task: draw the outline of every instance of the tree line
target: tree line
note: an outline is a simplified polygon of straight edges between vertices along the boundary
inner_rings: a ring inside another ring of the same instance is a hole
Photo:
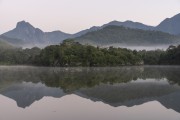
[[[40,49],[36,47],[29,49],[22,49],[18,48],[12,49],[0,49],[0,64],[7,65],[27,65],[48,66],[58,66],[63,67],[86,66],[91,67],[102,66],[113,66],[134,65],[180,65],[180,45],[178,46],[170,46],[166,51],[160,50],[154,50],[150,51],[142,50],[141,51],[131,50],[124,48],[116,48],[112,47],[106,48],[95,47],[90,45],[83,45],[76,42],[73,40],[69,39],[67,40],[66,40],[62,43],[58,45],[54,45],[48,46],[44,49]]]

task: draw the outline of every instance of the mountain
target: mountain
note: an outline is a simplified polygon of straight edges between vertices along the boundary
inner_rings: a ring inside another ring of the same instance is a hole
[[[180,34],[180,14],[175,15],[174,17],[165,19],[165,20],[160,23],[155,29],[156,30],[162,31],[168,33],[176,35]]]
[[[107,26],[111,26],[109,25],[113,26],[111,25],[116,26],[122,26],[130,28],[138,29],[147,30],[152,30],[155,28],[153,26],[149,26],[138,22],[129,21],[121,22],[117,21],[113,21],[107,24],[103,25],[103,28]]]
[[[12,39],[6,38],[8,37],[0,36],[0,49],[12,49],[17,48],[11,43]]]
[[[74,37],[78,37],[85,34],[89,32],[96,31],[104,28],[105,27],[113,25],[116,26],[122,26],[130,28],[146,30],[152,30],[165,32],[170,34],[179,35],[180,35],[180,13],[171,18],[167,18],[163,21],[157,26],[151,26],[143,24],[138,22],[134,22],[129,20],[124,22],[116,21],[112,21],[108,23],[98,27],[96,26],[92,27],[89,29],[83,30],[75,34]]]
[[[35,28],[30,24],[28,22],[22,21],[20,22],[18,22],[15,29],[12,30],[8,32],[3,34],[3,35],[7,37],[12,38],[20,39],[27,43],[41,43],[45,42],[44,40],[44,36],[42,35],[44,35],[43,31],[39,30],[41,29]]]
[[[113,25],[116,26],[122,26],[130,28],[146,30],[152,30],[165,32],[170,34],[179,35],[180,35],[180,14],[179,14],[175,15],[175,16],[171,18],[167,18],[163,21],[157,26],[151,26],[143,24],[138,22],[134,22],[129,20],[124,22],[116,21],[112,21],[108,23],[98,27],[98,26],[91,27],[90,29],[83,30],[75,34],[74,37],[78,37],[85,34],[89,32],[96,31],[104,28],[105,27]]]
[[[102,29],[102,27],[94,26],[88,29],[86,29],[74,34],[73,37],[73,38],[82,36],[83,35],[89,32],[97,31],[98,30]]]
[[[69,34],[59,31],[54,31],[52,32],[45,32],[45,40],[49,42],[49,44],[60,44],[58,43],[63,42],[61,41],[68,38],[72,38],[70,37],[73,35]]]
[[[104,28],[108,26],[113,26],[111,25],[116,26],[122,26],[130,28],[138,29],[147,30],[152,30],[155,28],[153,26],[149,26],[138,22],[129,21],[121,22],[117,21],[114,21],[110,22],[101,26],[94,26],[89,29],[83,30],[73,35],[73,37],[78,37],[83,35],[89,32],[91,32],[99,30]]]
[[[180,38],[176,36],[161,32],[157,31],[149,31],[145,30],[128,28],[120,26],[108,26],[104,28],[96,31],[90,32],[80,37],[75,38],[75,42],[76,41],[83,44],[97,45],[101,46],[115,44],[138,46],[141,45],[167,45],[180,43]]]
[[[18,22],[15,29],[12,30],[3,34],[3,36],[5,36],[11,38],[20,39],[25,43],[28,45],[38,46],[39,45],[44,45],[42,44],[46,45],[53,44],[58,44],[63,40],[68,38],[72,35],[64,33],[60,31],[48,32],[44,32],[38,28],[33,27],[30,23],[23,21],[19,22]]]
[[[0,38],[0,40],[9,44],[14,47],[20,47],[26,44],[25,43],[23,40],[22,40],[14,38],[9,38],[5,36],[1,35]]]
[[[3,41],[2,42],[0,38],[0,47],[1,51],[3,49],[10,49],[15,48],[13,46]]]
[[[146,45],[150,43],[154,44],[158,43],[159,44],[166,44],[170,44],[174,42],[170,42],[171,38],[174,37],[172,40],[174,40],[175,36],[172,36],[175,35],[180,36],[180,14],[178,14],[171,18],[168,18],[161,22],[158,26],[154,27],[155,26],[149,26],[138,22],[128,21],[123,22],[115,21],[110,22],[101,26],[96,26],[89,28],[91,29],[86,29],[74,34],[70,34],[59,31],[48,32],[44,32],[41,30],[32,26],[30,23],[23,21],[17,23],[16,28],[10,31],[3,34],[3,36],[10,38],[13,38],[10,43],[17,44],[24,47],[25,46],[37,46],[42,47],[53,44],[58,44],[62,42],[64,40],[70,38],[76,38],[81,42],[86,43],[85,41],[95,44],[97,43],[110,44],[122,43],[131,44],[130,41],[135,43],[135,41],[137,46],[140,42],[143,46],[145,42]],[[125,33],[127,35],[123,37],[122,38],[123,34],[121,34],[116,31],[109,31],[110,33],[106,32],[106,34],[104,34],[98,35],[96,34],[108,29],[106,28],[109,26],[125,27],[123,29],[127,28],[126,31],[128,33],[132,33],[132,29],[137,29],[139,30],[134,30],[133,35],[131,34],[130,36]],[[145,32],[145,31],[149,34],[144,34]],[[156,31],[162,31],[160,32],[154,32]],[[97,36],[93,36],[94,33]],[[142,36],[142,35],[146,35],[147,36]],[[164,34],[166,33],[170,33],[168,34]],[[172,35],[168,35],[170,34],[174,34]],[[102,39],[104,39],[103,41],[102,43]],[[139,33],[142,32],[141,34]],[[157,36],[160,35],[159,37]],[[164,37],[166,36],[167,38]]]

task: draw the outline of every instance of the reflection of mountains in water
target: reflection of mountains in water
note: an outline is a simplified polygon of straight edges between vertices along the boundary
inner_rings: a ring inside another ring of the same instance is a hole
[[[60,97],[65,95],[63,91],[57,88],[51,88],[47,87],[44,85],[40,83],[36,84],[30,83],[23,83],[21,84],[16,84],[1,92],[1,94],[10,98],[16,101],[18,106],[24,108],[28,106],[29,106],[36,101],[41,100],[43,97],[48,96],[54,97],[56,98],[60,98]]]
[[[41,99],[45,96],[50,96],[54,97],[59,98],[69,93],[73,93],[85,98],[90,99],[93,101],[101,101],[115,107],[120,106],[126,106],[130,107],[135,105],[139,105],[149,101],[158,101],[167,108],[170,108],[180,112],[180,107],[179,103],[180,97],[180,87],[177,85],[172,85],[169,83],[178,83],[179,74],[179,67],[133,67],[111,68],[70,68],[66,69],[54,68],[46,68],[22,67],[18,68],[14,67],[15,68],[0,68],[0,74],[2,75],[0,78],[0,93],[16,101],[19,107],[26,108],[24,107],[30,106],[33,102]],[[144,79],[148,80],[140,80],[139,78]]]
[[[162,80],[159,84],[159,82],[152,82],[148,83],[144,82],[140,83],[130,83],[114,85],[105,85],[94,87],[96,88],[83,89],[76,92],[79,96],[89,99],[90,99],[93,101],[101,101],[114,107],[123,106],[131,107],[135,105],[140,105],[147,102],[152,101],[158,101],[164,106],[167,108],[169,108],[173,109],[178,112],[180,112],[180,107],[179,103],[180,99],[180,87],[176,85],[171,85],[162,83]]]

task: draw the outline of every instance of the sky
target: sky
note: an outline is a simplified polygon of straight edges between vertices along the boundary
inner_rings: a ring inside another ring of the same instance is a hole
[[[145,24],[155,26],[159,24],[163,20],[168,17],[168,18],[180,13],[180,0],[0,0],[0,34],[1,34],[15,28],[17,22],[24,20],[30,23],[37,28],[39,28],[47,32],[58,30],[68,33],[75,33],[81,30],[89,28],[93,26],[100,26],[111,21],[115,20],[122,21],[131,20],[137,22],[141,22]]]

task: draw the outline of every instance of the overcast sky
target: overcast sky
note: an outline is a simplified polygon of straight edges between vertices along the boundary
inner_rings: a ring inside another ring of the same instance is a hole
[[[74,33],[92,26],[99,26],[113,20],[123,21],[128,20],[132,20],[137,22],[141,22],[146,24],[155,26],[159,24],[162,20],[168,17],[171,17],[179,13],[180,13],[180,0],[0,0],[0,33],[5,32],[15,27],[17,22],[24,20],[31,23],[32,25],[41,29],[44,31],[48,31],[59,30],[69,33]]]

